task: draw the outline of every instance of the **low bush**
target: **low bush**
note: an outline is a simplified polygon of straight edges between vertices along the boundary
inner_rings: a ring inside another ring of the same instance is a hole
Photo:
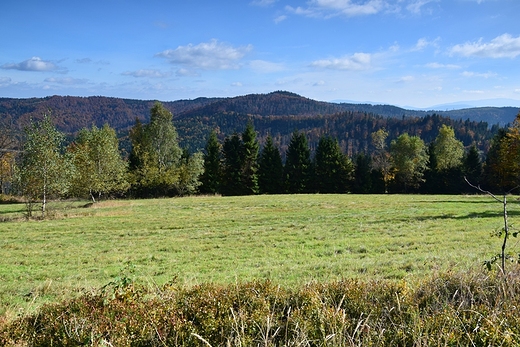
[[[285,288],[268,281],[262,281],[221,285],[209,283],[188,287],[173,282],[152,290],[128,281],[113,283],[98,291],[62,303],[43,306],[37,313],[0,323],[0,344],[17,346],[301,346],[519,346],[520,339],[520,271],[516,269],[505,278],[497,274],[477,271],[466,273],[443,273],[415,282],[381,280],[377,281],[344,280],[327,283],[312,283],[296,288]]]

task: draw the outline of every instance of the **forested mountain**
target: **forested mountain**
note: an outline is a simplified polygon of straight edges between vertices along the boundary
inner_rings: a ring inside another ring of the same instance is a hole
[[[504,125],[513,121],[519,110],[511,107],[497,108],[492,107],[438,112],[406,110],[395,106],[320,102],[288,92],[279,91],[267,94],[254,94],[230,98],[199,98],[192,100],[181,100],[162,103],[174,116],[174,123],[179,133],[181,145],[194,151],[203,148],[211,130],[216,129],[220,140],[236,131],[243,131],[248,120],[252,121],[259,136],[259,143],[263,144],[268,134],[272,135],[274,143],[284,152],[292,132],[297,129],[307,134],[311,148],[315,147],[321,135],[326,134],[337,138],[345,153],[354,154],[363,151],[370,151],[370,133],[382,128],[388,129],[390,140],[405,132],[414,135],[420,135],[426,143],[432,140],[441,124],[447,124],[453,127],[457,136],[467,146],[475,142],[483,151],[487,150],[491,136],[496,130],[495,124]],[[59,130],[72,134],[83,128],[95,125],[100,127],[107,123],[117,131],[123,140],[136,119],[148,122],[154,101],[122,99],[96,96],[89,97],[53,96],[44,98],[18,99],[0,98],[0,121],[14,124],[18,129],[22,129],[31,119],[39,119],[46,113],[50,113]]]

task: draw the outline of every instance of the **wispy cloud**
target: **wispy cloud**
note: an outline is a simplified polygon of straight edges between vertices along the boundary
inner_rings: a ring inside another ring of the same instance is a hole
[[[64,78],[46,78],[43,82],[65,85],[78,85],[87,83],[89,81],[86,79],[80,79],[68,77]]]
[[[287,16],[285,15],[279,15],[281,16],[277,16],[274,20],[275,23],[277,24],[287,19]]]
[[[429,40],[426,38],[420,38],[412,49],[412,51],[421,51],[429,47],[433,47],[438,48],[439,46],[440,37],[433,40]]]
[[[87,58],[76,59],[75,62],[79,64],[90,64],[92,63],[98,65],[110,65],[110,62],[109,62],[105,60],[94,61],[90,58],[87,57]]]
[[[462,68],[458,65],[454,64],[445,64],[434,62],[433,63],[429,63],[425,65],[427,68],[436,69],[458,69]]]
[[[428,4],[434,2],[439,2],[439,0],[414,0],[409,3],[406,7],[406,9],[410,12],[414,14],[420,14],[424,12],[424,7]]]
[[[424,13],[428,7],[430,13],[431,9],[428,4],[441,1],[439,0],[311,0],[307,2],[307,6],[297,6],[299,7],[286,6],[286,10],[294,14],[312,17],[318,17],[329,18],[337,16],[345,16],[350,17],[372,15],[383,12],[388,13],[401,13],[405,10],[416,15]]]
[[[9,69],[23,71],[35,71],[42,72],[51,71],[55,71],[61,69],[57,65],[50,61],[43,60],[39,57],[33,57],[29,59],[18,63],[9,64],[5,64],[0,67],[3,69]]]
[[[122,72],[124,73],[121,74],[127,76],[132,76],[138,78],[162,78],[170,76],[170,73],[159,71],[161,70],[151,69],[140,69],[142,70]]]
[[[409,75],[401,77],[397,81],[397,83],[407,83],[415,81],[415,77],[410,75]]]
[[[260,6],[264,7],[269,6],[273,4],[279,0],[255,0],[250,2],[251,5]]]
[[[459,55],[467,57],[476,56],[474,57],[493,58],[516,58],[520,53],[520,37],[514,37],[509,34],[504,34],[497,37],[486,43],[481,39],[476,42],[470,42],[453,46],[450,51],[450,54],[455,55]]]
[[[328,69],[339,70],[353,70],[357,71],[370,69],[372,57],[371,54],[363,53],[356,53],[352,55],[339,58],[334,58],[318,60],[315,61],[310,64],[311,67]]]
[[[287,10],[295,14],[313,17],[331,17],[339,15],[343,15],[351,17],[353,16],[368,15],[375,14],[384,10],[387,6],[386,2],[382,0],[355,1],[349,0],[312,0],[308,2],[308,7],[298,7],[294,8],[290,6],[286,6],[286,10]]]
[[[282,71],[285,69],[284,65],[279,63],[275,63],[267,61],[261,60],[252,60],[249,64],[251,68],[252,69],[260,73],[272,73]]]
[[[193,70],[182,68],[181,68],[176,71],[176,76],[181,77],[196,77],[200,76],[200,74]]]
[[[187,67],[193,69],[216,70],[236,69],[240,67],[239,62],[246,54],[252,50],[252,45],[236,47],[220,42],[214,39],[209,42],[197,44],[198,45],[189,44],[186,46],[180,46],[175,49],[166,50],[155,55],[157,57],[166,58],[170,63]]]
[[[484,73],[473,72],[467,71],[465,71],[461,73],[462,76],[467,77],[476,77],[483,78],[487,79],[488,78],[495,77],[498,75],[495,73],[490,72]]]
[[[12,80],[11,78],[7,77],[0,77],[0,87],[7,86],[11,84]]]

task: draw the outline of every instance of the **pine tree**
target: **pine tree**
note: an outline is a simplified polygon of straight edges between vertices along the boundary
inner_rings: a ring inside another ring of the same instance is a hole
[[[292,194],[309,192],[310,188],[310,180],[311,168],[310,151],[305,134],[295,131],[292,135],[291,140],[286,155],[286,162],[284,168],[286,191]]]
[[[272,136],[268,135],[266,142],[260,156],[259,161],[258,180],[260,193],[265,194],[280,194],[284,192],[283,179],[283,165],[280,153],[277,147],[274,146]]]
[[[200,191],[205,194],[215,194],[220,193],[221,177],[221,146],[218,141],[216,132],[213,130],[210,134],[205,148],[204,159],[204,171],[201,177],[201,184]]]

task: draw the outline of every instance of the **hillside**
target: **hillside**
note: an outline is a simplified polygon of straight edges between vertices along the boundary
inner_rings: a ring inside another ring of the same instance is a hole
[[[229,98],[199,98],[192,100],[181,100],[163,103],[174,115],[174,121],[179,133],[182,145],[194,151],[203,148],[207,136],[212,129],[218,129],[220,140],[235,131],[241,132],[249,120],[253,121],[261,143],[269,133],[273,136],[280,149],[284,151],[294,130],[304,131],[308,136],[312,148],[322,134],[328,134],[338,138],[343,150],[350,154],[370,150],[370,133],[383,127],[390,131],[390,140],[405,132],[421,136],[427,143],[433,139],[440,124],[448,124],[454,127],[457,135],[467,146],[475,141],[481,149],[486,150],[490,139],[497,127],[489,128],[494,124],[504,125],[513,121],[519,109],[511,107],[496,108],[492,107],[447,111],[443,112],[407,110],[396,106],[323,102],[314,100],[290,92],[279,91],[267,94],[253,94]],[[80,129],[94,125],[99,127],[106,123],[116,129],[123,140],[123,146],[127,147],[126,134],[137,118],[147,122],[154,100],[135,100],[96,96],[89,97],[53,96],[44,98],[18,99],[0,98],[0,121],[15,124],[20,131],[31,119],[37,119],[50,112],[58,128],[67,133],[74,133]]]

